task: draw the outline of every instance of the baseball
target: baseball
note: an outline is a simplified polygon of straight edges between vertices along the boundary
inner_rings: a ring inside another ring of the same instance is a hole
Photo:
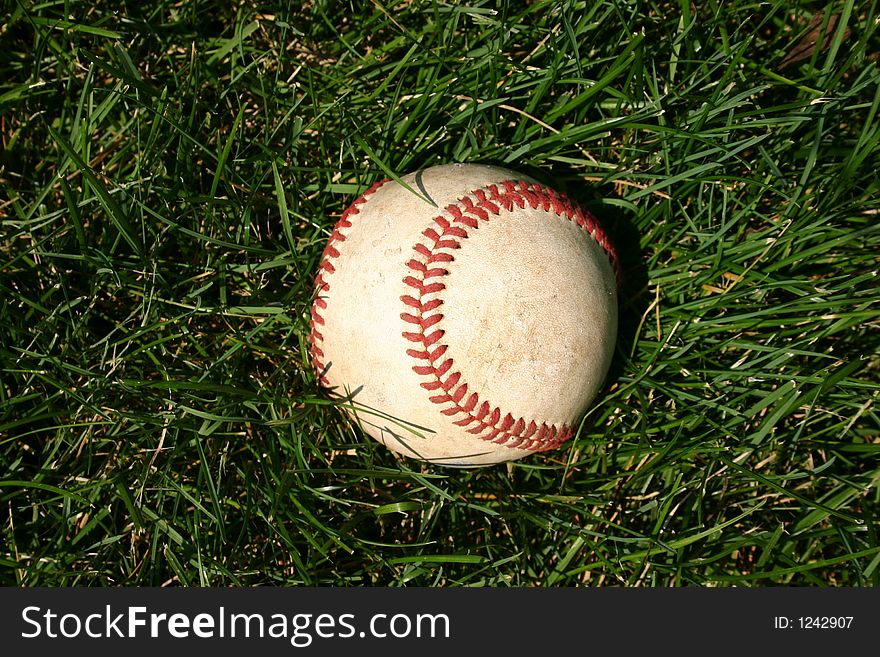
[[[432,167],[393,181],[378,182],[351,204],[334,227],[320,262],[311,314],[310,358],[322,385],[328,387],[347,414],[373,438],[401,455],[448,466],[471,467],[507,461],[555,448],[571,438],[605,379],[613,355],[617,328],[617,256],[595,218],[568,198],[522,174],[488,165],[457,164]]]

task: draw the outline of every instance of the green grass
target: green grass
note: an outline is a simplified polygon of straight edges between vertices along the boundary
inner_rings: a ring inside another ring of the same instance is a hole
[[[236,11],[214,2],[6,2],[0,49],[0,583],[16,585],[405,585],[872,586],[880,584],[880,422],[877,405],[880,388],[880,160],[878,2],[841,2],[841,20],[825,48],[790,66],[779,67],[823,3],[742,0],[691,2],[517,2],[498,10],[489,2],[312,2],[279,7],[244,1]],[[319,389],[307,360],[308,313],[316,264],[335,218],[370,182],[432,164],[477,160],[521,169],[571,194],[602,218],[622,255],[621,331],[610,379],[577,438],[563,448],[504,466],[461,472],[400,460],[350,425]]]

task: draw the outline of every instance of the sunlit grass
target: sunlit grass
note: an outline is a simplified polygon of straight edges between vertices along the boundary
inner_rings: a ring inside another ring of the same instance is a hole
[[[0,36],[0,582],[15,585],[714,585],[875,585],[880,583],[878,528],[880,330],[878,153],[880,96],[876,3],[844,2],[827,46],[788,66],[781,65],[810,29],[815,5],[768,2],[651,3],[484,3],[310,3],[289,7],[244,3],[235,11],[207,2],[164,1],[117,10],[113,2],[14,5]],[[307,360],[308,316],[317,262],[334,221],[355,195],[379,178],[454,161],[482,161],[520,169],[565,191],[600,216],[622,255],[621,330],[611,376],[577,438],[561,449],[495,468],[459,472],[399,459],[352,427],[319,390]]]

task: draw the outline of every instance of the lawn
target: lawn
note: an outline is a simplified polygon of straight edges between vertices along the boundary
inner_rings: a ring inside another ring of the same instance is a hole
[[[12,1],[0,33],[0,584],[19,586],[198,585],[569,586],[872,586],[880,584],[880,284],[880,73],[877,1],[515,2],[404,1],[268,3]],[[309,313],[319,258],[335,221],[356,196],[379,179],[449,162],[484,162],[520,170],[570,195],[599,217],[621,256],[620,330],[609,378],[575,438],[560,448],[505,465],[462,471],[399,458],[351,424],[321,388],[309,362]]]

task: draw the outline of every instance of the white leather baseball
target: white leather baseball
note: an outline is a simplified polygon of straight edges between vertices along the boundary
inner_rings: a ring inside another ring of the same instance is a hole
[[[508,461],[557,446],[571,437],[605,379],[613,353],[617,329],[616,256],[595,218],[562,195],[519,173],[487,165],[455,164],[429,168],[401,178],[410,189],[394,181],[377,183],[351,205],[336,225],[321,260],[312,310],[311,359],[323,383],[340,399],[340,404],[370,436],[400,454],[444,465],[473,466]]]

